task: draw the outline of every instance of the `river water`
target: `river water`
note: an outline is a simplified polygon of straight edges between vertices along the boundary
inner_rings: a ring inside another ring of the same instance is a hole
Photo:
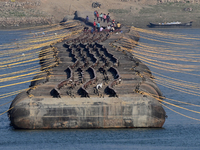
[[[168,117],[162,129],[149,128],[129,129],[89,129],[67,130],[69,129],[61,130],[15,130],[10,126],[8,117],[6,113],[0,116],[0,149],[8,150],[13,149],[17,150],[30,149],[42,149],[40,150],[57,149],[84,150],[97,149],[97,150],[108,149],[118,150],[125,149],[132,149],[139,150],[143,149],[156,150],[165,149],[163,150],[176,149],[181,150],[185,149],[200,150],[200,121],[185,117],[164,107]],[[166,48],[167,54],[173,54],[174,56],[178,56],[180,53],[184,58],[184,55],[191,56],[191,60],[197,59],[193,62],[174,60],[165,60],[163,68],[165,67],[167,63],[181,63],[185,66],[188,65],[200,65],[200,35],[200,29],[160,29],[151,31],[156,32],[163,33],[164,37],[153,36],[144,32],[141,32],[141,37],[139,45],[135,49],[138,53],[142,51],[141,45],[144,44],[153,47],[154,49],[158,48],[165,55],[166,53],[162,50]],[[0,79],[4,77],[2,75],[18,71],[26,68],[39,67],[39,63],[25,64],[18,67],[3,66],[2,62],[9,60],[9,56],[15,58],[16,53],[7,55],[5,54],[7,50],[11,52],[10,50],[16,51],[16,44],[20,50],[18,43],[34,35],[29,34],[34,31],[26,30],[21,31],[0,31],[0,59],[1,57]],[[200,76],[199,78],[200,71],[199,67],[185,73],[184,71],[174,72],[167,70],[160,70],[159,68],[155,68],[152,64],[147,65],[152,71],[156,78],[160,74],[173,78],[180,80],[188,81],[186,83],[195,83],[198,87],[200,83]],[[0,106],[0,113],[2,113],[9,109],[10,103],[6,104],[5,103],[14,99],[15,95],[3,98],[3,94],[16,91],[23,89],[28,88],[30,82],[22,84],[6,87],[4,85],[30,80],[32,79],[32,75],[25,78],[19,78],[18,80],[10,81],[0,82],[0,88],[1,86],[0,95],[1,95],[0,104],[4,104],[6,105]],[[198,105],[200,105],[198,93],[192,95],[185,92],[181,92],[171,88],[166,87],[158,83],[159,86],[164,96],[168,98]],[[193,113],[165,104],[169,107],[180,113],[184,114],[193,118],[200,119],[200,115],[197,113]],[[176,102],[170,102],[179,106],[194,110],[199,111],[199,107],[191,106]],[[169,32],[170,35],[177,35],[180,37],[184,36],[186,38],[180,39],[167,37]],[[192,45],[182,45],[179,43],[189,43]],[[150,40],[146,37],[155,38],[155,40]],[[18,53],[24,57],[23,52]],[[169,42],[176,43],[180,44],[169,44]],[[37,58],[37,53],[33,57]]]

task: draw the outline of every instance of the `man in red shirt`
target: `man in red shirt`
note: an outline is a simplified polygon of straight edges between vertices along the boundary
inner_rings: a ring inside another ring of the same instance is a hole
[[[97,16],[97,22],[99,19],[99,15],[97,11],[96,18]]]
[[[95,18],[93,24],[94,32],[96,29],[96,25]]]

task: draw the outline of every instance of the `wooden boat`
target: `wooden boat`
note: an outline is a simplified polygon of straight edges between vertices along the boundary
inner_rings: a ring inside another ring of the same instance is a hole
[[[155,24],[157,23],[152,23],[150,22],[148,26],[147,24],[148,27],[153,28],[161,28],[176,27],[191,27],[192,25],[192,21],[191,21],[187,23],[175,22],[160,23]]]

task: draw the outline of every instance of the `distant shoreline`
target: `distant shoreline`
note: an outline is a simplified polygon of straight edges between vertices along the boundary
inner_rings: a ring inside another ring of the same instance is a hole
[[[21,23],[18,25],[12,24],[8,24],[5,26],[0,25],[0,30],[14,30],[21,29],[25,28],[32,27],[32,28],[45,25],[49,25],[50,26],[54,24],[58,24],[61,22],[55,22],[53,19],[51,22],[47,22],[41,21],[41,23],[33,24],[23,23],[25,24]],[[153,28],[149,28],[147,25],[149,24],[141,24],[138,22],[136,26],[133,24],[127,24],[125,25],[134,26],[140,28],[147,28],[151,29]],[[179,27],[179,29],[196,29],[200,28],[200,24],[195,24],[197,25],[193,25],[190,27]],[[155,27],[154,29],[156,29]],[[165,27],[164,29],[166,29]],[[123,25],[123,22],[122,23]]]
[[[15,17],[12,17],[8,18],[0,18],[0,29],[18,29],[22,27],[31,27],[45,25],[50,25],[55,23],[53,18],[47,17],[27,17],[19,18]]]
[[[155,0],[144,1],[144,0],[139,1],[123,0],[117,2],[113,0],[107,1],[105,4],[103,0],[98,0],[102,7],[92,8],[92,1],[75,1],[67,2],[63,0],[58,1],[48,0],[16,0],[13,2],[10,0],[0,0],[0,29],[18,29],[24,27],[31,27],[44,25],[58,23],[67,16],[68,20],[74,19],[70,17],[74,15],[75,11],[79,11],[86,17],[84,13],[88,11],[93,15],[93,11],[97,9],[100,13],[110,13],[110,17],[114,19],[124,25],[128,26],[132,26],[140,28],[149,28],[146,26],[150,23],[148,22],[157,23],[178,21],[184,23],[188,22],[193,21],[192,28],[200,28],[200,4],[190,2],[178,1],[173,0],[173,1],[164,2],[160,3]]]

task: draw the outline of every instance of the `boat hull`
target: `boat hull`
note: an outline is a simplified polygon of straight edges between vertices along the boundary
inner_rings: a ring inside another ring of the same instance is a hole
[[[189,23],[174,24],[159,24],[149,23],[149,25],[146,25],[150,28],[174,28],[181,27],[179,28],[184,27],[191,27],[192,26],[192,22],[187,22]]]
[[[155,99],[151,97],[145,97],[140,94],[136,94],[132,95],[125,95],[121,97],[117,98],[112,97],[102,98],[75,98],[44,98],[36,97],[34,98],[24,97],[24,99],[13,101],[12,105],[13,109],[9,113],[11,123],[14,128],[21,129],[50,129],[89,128],[129,128],[150,127],[159,128],[163,126],[165,119],[166,114],[160,103]],[[19,95],[24,95],[25,92]]]

